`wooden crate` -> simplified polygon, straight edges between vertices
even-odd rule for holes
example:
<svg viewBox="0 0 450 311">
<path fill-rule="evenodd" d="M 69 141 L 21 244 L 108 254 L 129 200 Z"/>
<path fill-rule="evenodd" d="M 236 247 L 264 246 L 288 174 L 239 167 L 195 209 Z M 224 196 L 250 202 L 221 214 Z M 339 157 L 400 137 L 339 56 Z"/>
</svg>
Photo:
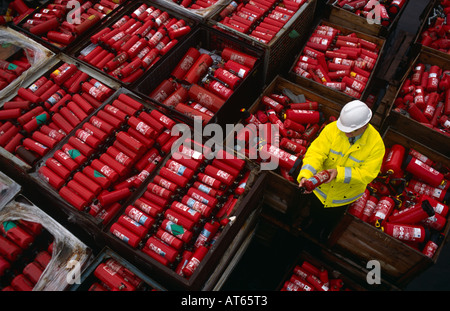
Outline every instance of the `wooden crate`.
<svg viewBox="0 0 450 311">
<path fill-rule="evenodd" d="M 339 254 L 351 261 L 355 266 L 365 267 L 370 260 L 377 260 L 380 264 L 381 268 L 381 272 L 385 279 L 399 287 L 403 287 L 415 277 L 435 263 L 445 242 L 443 242 L 432 259 L 399 240 L 388 235 L 371 225 L 359 219 L 348 213 L 345 213 L 343 218 L 332 233 L 328 242 L 330 248 L 334 253 Z M 422 144 L 394 130 L 389 128 L 385 133 L 383 137 L 386 148 L 396 144 L 400 144 L 407 148 L 412 148 L 420 152 L 433 160 L 448 166 L 450 163 L 450 158 L 437 152 Z M 446 238 L 450 229 L 450 224 L 448 221 L 443 232 Z"/>
<path fill-rule="evenodd" d="M 433 52 L 423 50 L 418 53 L 411 65 L 403 77 L 400 85 L 396 91 L 396 95 L 392 100 L 389 106 L 389 110 L 383 127 L 390 127 L 408 136 L 414 135 L 414 139 L 421 143 L 426 144 L 431 149 L 443 154 L 449 154 L 450 137 L 432 128 L 428 127 L 404 114 L 395 110 L 394 103 L 396 98 L 398 98 L 402 87 L 405 81 L 412 73 L 414 67 L 418 62 L 425 64 L 436 65 L 440 67 L 444 70 L 450 70 L 450 63 L 447 58 L 443 58 Z"/>
<path fill-rule="evenodd" d="M 94 272 L 98 265 L 110 259 L 114 260 L 130 271 L 137 277 L 141 279 L 143 284 L 141 286 L 138 290 L 143 290 L 144 287 L 146 291 L 152 290 L 153 291 L 166 291 L 166 289 L 157 282 L 152 279 L 149 275 L 144 274 L 132 264 L 114 252 L 114 251 L 107 247 L 104 247 L 101 251 L 96 257 L 86 268 L 82 273 L 80 277 L 80 282 L 72 285 L 69 289 L 71 291 L 88 291 L 90 286 L 98 279 L 94 276 Z"/>
<path fill-rule="evenodd" d="M 108 219 L 104 220 L 100 212 L 94 216 L 90 213 L 91 205 L 95 206 L 98 202 L 97 195 L 84 209 L 79 210 L 73 206 L 59 194 L 59 190 L 51 186 L 39 172 L 40 167 L 45 166 L 46 161 L 53 156 L 56 151 L 61 149 L 64 144 L 68 142 L 71 137 L 75 135 L 75 131 L 80 128 L 107 105 L 111 105 L 121 94 L 125 94 L 135 100 L 143 104 L 144 109 L 148 112 L 156 110 L 155 106 L 147 103 L 141 98 L 125 88 L 120 88 L 86 119 L 77 126 L 74 131 L 69 134 L 38 162 L 34 168 L 27 172 L 26 179 L 27 184 L 33 192 L 37 192 L 49 201 L 49 206 L 53 213 L 62 213 L 73 223 L 92 236 L 96 243 L 104 244 L 101 230 L 107 226 L 114 216 L 110 216 Z M 88 159 L 77 169 L 70 174 L 66 182 L 70 181 L 75 173 L 87 166 L 95 159 L 97 159 L 114 143 L 116 132 L 112 132 L 102 143 Z M 111 184 L 108 191 L 121 182 L 141 172 L 136 168 L 135 164 L 116 181 Z M 156 144 L 153 146 L 158 150 L 158 154 L 164 159 L 167 155 L 161 151 L 161 147 Z M 145 184 L 145 179 L 141 186 L 137 188 L 129 198 L 130 200 L 140 188 Z M 116 131 L 125 131 L 129 127 L 125 124 Z M 180 122 L 175 115 L 167 115 L 175 121 Z M 127 198 L 118 202 L 125 205 Z M 162 163 L 160 162 L 157 167 Z"/>
<path fill-rule="evenodd" d="M 366 279 L 367 275 L 365 272 L 356 270 L 346 264 L 345 258 L 341 258 L 332 252 L 324 248 L 317 247 L 317 245 L 307 244 L 306 243 L 299 253 L 297 257 L 286 273 L 278 287 L 278 291 L 282 289 L 285 283 L 293 274 L 294 269 L 297 265 L 301 266 L 305 261 L 320 269 L 323 268 L 328 272 L 328 279 L 341 279 L 344 285 L 344 290 L 355 291 L 376 291 L 397 290 L 396 287 L 382 280 L 380 284 L 369 284 Z"/>
<path fill-rule="evenodd" d="M 24 34 L 40 44 L 44 46 L 55 53 L 66 52 L 89 39 L 97 27 L 99 27 L 109 19 L 122 10 L 126 7 L 128 0 L 123 2 L 123 3 L 109 13 L 104 16 L 98 21 L 89 29 L 85 31 L 79 35 L 77 35 L 73 41 L 65 46 L 60 45 L 56 43 L 49 42 L 46 37 L 41 37 L 40 35 L 36 35 L 31 32 L 24 27 L 28 22 L 30 20 L 32 20 L 35 14 L 40 13 L 41 10 L 51 4 L 58 3 L 58 2 L 52 0 L 48 0 L 38 6 L 34 11 L 27 15 L 15 25 L 15 24 L 9 25 L 14 29 Z M 59 20 L 61 22 L 68 19 L 69 13 L 72 13 L 71 6 L 68 6 L 66 11 L 67 15 L 62 16 Z M 100 3 L 98 1 L 93 1 L 92 5 Z"/>
<path fill-rule="evenodd" d="M 111 75 L 103 70 L 103 68 L 98 68 L 95 66 L 80 58 L 89 51 L 92 51 L 95 47 L 100 46 L 117 56 L 122 51 L 114 51 L 109 45 L 100 43 L 94 44 L 89 37 L 82 40 L 75 45 L 70 45 L 65 52 L 69 55 L 93 70 L 107 76 L 116 82 L 125 87 L 132 89 L 142 81 L 146 76 L 151 75 L 157 66 L 166 59 L 169 58 L 176 48 L 189 38 L 190 34 L 194 31 L 198 22 L 181 14 L 181 13 L 165 7 L 159 4 L 155 4 L 149 1 L 141 0 L 139 1 L 133 1 L 124 6 L 122 10 L 119 11 L 100 25 L 95 27 L 95 31 L 91 33 L 91 37 L 104 29 L 109 28 L 111 29 L 114 24 L 123 18 L 130 18 L 132 13 L 142 5 L 146 5 L 167 13 L 169 14 L 170 18 L 175 18 L 179 20 L 183 20 L 187 26 L 191 27 L 191 32 L 177 38 L 177 44 L 163 56 L 158 54 L 157 61 L 152 66 L 148 67 L 142 75 L 133 82 L 125 82 L 118 78 Z M 163 0 L 162 2 L 167 2 Z"/>
<path fill-rule="evenodd" d="M 254 46 L 261 47 L 265 52 L 263 59 L 263 80 L 268 83 L 278 74 L 282 71 L 287 71 L 289 64 L 288 62 L 295 57 L 296 50 L 300 48 L 307 35 L 309 30 L 312 25 L 314 18 L 317 4 L 317 0 L 308 0 L 293 16 L 283 27 L 268 44 L 263 43 L 247 35 L 237 31 L 223 24 L 219 23 L 220 19 L 219 11 L 208 19 L 208 24 L 218 28 L 225 32 L 230 34 L 242 41 Z"/>
<path fill-rule="evenodd" d="M 333 99 L 334 101 L 343 105 L 356 98 L 339 91 L 334 90 L 319 83 L 313 80 L 298 76 L 293 71 L 294 67 L 302 53 L 303 49 L 306 45 L 299 51 L 296 61 L 292 65 L 289 71 L 289 79 L 298 84 L 315 92 L 320 94 L 324 97 Z M 377 45 L 379 51 L 378 58 L 372 71 L 366 86 L 364 90 L 361 94 L 360 100 L 364 101 L 370 93 L 374 75 L 378 67 L 383 56 L 383 51 L 386 40 L 382 38 L 375 37 L 361 32 L 338 25 L 322 19 L 311 31 L 310 36 L 319 25 L 323 25 L 330 26 L 336 29 L 340 30 L 341 34 L 346 35 L 351 33 L 355 33 L 357 37 L 374 43 Z"/>
<path fill-rule="evenodd" d="M 380 24 L 376 24 L 374 23 L 370 24 L 365 17 L 360 16 L 348 10 L 343 9 L 336 5 L 337 0 L 328 0 L 327 4 L 330 9 L 330 14 L 328 18 L 331 22 L 341 25 L 348 28 L 374 36 L 384 37 L 385 38 L 389 36 L 395 28 L 400 16 L 407 4 L 406 2 L 399 12 L 392 18 L 390 23 L 387 27 Z"/>
<path fill-rule="evenodd" d="M 159 64 L 150 75 L 145 75 L 141 81 L 132 89 L 143 98 L 156 103 L 160 106 L 162 110 L 169 110 L 173 113 L 177 112 L 174 108 L 166 106 L 151 99 L 148 95 L 165 80 L 171 78 L 171 74 L 174 69 L 190 47 L 201 48 L 211 51 L 221 51 L 227 47 L 232 48 L 252 56 L 258 58 L 254 66 L 249 73 L 234 90 L 233 94 L 229 97 L 209 121 L 208 124 L 218 124 L 224 127 L 227 124 L 234 123 L 238 120 L 240 108 L 247 108 L 257 95 L 263 84 L 262 77 L 262 63 L 261 59 L 265 53 L 258 47 L 246 44 L 229 35 L 207 26 L 200 24 L 192 33 L 187 40 L 174 49 L 172 54 Z M 190 125 L 194 125 L 194 120 L 192 116 L 186 116 L 184 121 Z"/>
<path fill-rule="evenodd" d="M 445 59 L 446 58 L 448 62 L 450 59 L 450 54 L 444 52 L 421 44 L 421 37 L 422 33 L 428 29 L 429 18 L 432 17 L 434 9 L 435 8 L 439 5 L 440 1 L 438 0 L 432 0 L 427 7 L 424 12 L 425 17 L 416 35 L 415 43 L 421 46 L 421 50 L 440 57 L 441 57 Z M 449 25 L 450 21 L 447 19 L 446 23 L 443 25 Z"/>
<path fill-rule="evenodd" d="M 51 73 L 64 63 L 75 64 L 78 69 L 86 73 L 91 77 L 96 79 L 107 86 L 114 90 L 118 90 L 119 85 L 112 80 L 98 73 L 83 65 L 78 63 L 68 56 L 64 54 L 60 53 L 47 62 L 38 70 L 34 72 L 23 82 L 22 87 L 27 88 L 29 87 L 42 76 L 49 77 Z M 32 165 L 24 161 L 14 154 L 9 152 L 2 147 L 0 147 L 0 168 L 6 173 L 10 174 L 11 177 L 23 178 L 27 178 L 27 173 L 36 167 L 37 163 Z M 0 105 L 1 110 L 3 106 L 3 102 L 11 101 L 17 94 L 17 90 L 8 96 Z M 53 149 L 57 148 L 57 144 Z M 23 136 L 28 137 L 28 134 Z M 67 132 L 68 136 L 71 134 Z"/>
</svg>

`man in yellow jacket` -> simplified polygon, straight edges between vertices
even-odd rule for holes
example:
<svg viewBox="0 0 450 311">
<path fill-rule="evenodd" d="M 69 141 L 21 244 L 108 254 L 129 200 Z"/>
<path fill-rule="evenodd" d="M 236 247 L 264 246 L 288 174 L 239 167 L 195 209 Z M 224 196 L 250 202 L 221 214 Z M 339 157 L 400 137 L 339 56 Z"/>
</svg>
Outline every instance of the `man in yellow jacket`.
<svg viewBox="0 0 450 311">
<path fill-rule="evenodd" d="M 328 170 L 330 177 L 327 181 L 318 187 L 309 195 L 310 205 L 310 213 L 315 231 L 319 228 L 321 235 L 327 235 L 337 223 L 346 209 L 347 205 L 361 197 L 367 186 L 379 174 L 385 151 L 383 140 L 378 132 L 369 122 L 372 116 L 372 112 L 366 104 L 359 100 L 355 100 L 348 103 L 342 108 L 338 120 L 327 125 L 309 147 L 303 159 L 303 164 L 297 179 L 301 188 L 305 180 L 324 170 Z"/>
</svg>

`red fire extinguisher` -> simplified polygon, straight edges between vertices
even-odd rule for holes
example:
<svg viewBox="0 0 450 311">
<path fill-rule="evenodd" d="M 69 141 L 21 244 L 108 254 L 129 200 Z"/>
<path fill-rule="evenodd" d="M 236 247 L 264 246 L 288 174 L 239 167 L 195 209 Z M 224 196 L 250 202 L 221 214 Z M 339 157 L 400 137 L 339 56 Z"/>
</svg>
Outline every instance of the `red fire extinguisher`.
<svg viewBox="0 0 450 311">
<path fill-rule="evenodd" d="M 394 144 L 390 149 L 388 154 L 383 163 L 382 167 L 382 171 L 385 175 L 386 174 L 396 175 L 402 172 L 402 169 L 401 169 L 405 153 L 405 147 L 399 144 Z"/>
<path fill-rule="evenodd" d="M 348 212 L 358 218 L 361 218 L 366 204 L 368 199 L 370 195 L 370 191 L 367 187 L 363 195 L 349 206 L 348 211 Z"/>
<path fill-rule="evenodd" d="M 299 188 L 300 193 L 301 192 L 308 191 L 308 192 L 312 191 L 316 188 L 330 179 L 330 174 L 328 170 L 323 170 L 310 178 L 305 180 L 303 186 Z"/>
<path fill-rule="evenodd" d="M 8 239 L 0 235 L 0 255 L 1 255 L 10 262 L 13 262 L 17 260 L 22 253 L 23 251 L 21 248 L 14 243 Z"/>
<path fill-rule="evenodd" d="M 192 276 L 192 275 L 198 267 L 203 259 L 206 255 L 208 251 L 208 248 L 204 246 L 199 246 L 194 252 L 192 256 L 186 265 L 182 270 L 183 274 L 188 277 Z"/>
<path fill-rule="evenodd" d="M 361 215 L 361 220 L 367 222 L 368 220 L 371 216 L 378 202 L 378 198 L 376 196 L 370 195 L 368 199 L 364 208 L 362 216 Z"/>
<path fill-rule="evenodd" d="M 381 227 L 381 223 L 391 214 L 394 209 L 395 205 L 395 201 L 391 197 L 386 196 L 382 197 L 381 197 L 376 206 L 373 213 L 370 218 L 368 222 L 372 224 L 379 228 Z"/>
<path fill-rule="evenodd" d="M 426 241 L 430 233 L 429 230 L 419 225 L 410 225 L 397 223 L 393 223 L 387 222 L 382 229 L 384 232 L 393 237 L 403 241 L 420 242 Z"/>
<path fill-rule="evenodd" d="M 450 191 L 447 190 L 449 189 L 442 189 L 438 187 L 433 187 L 427 184 L 414 179 L 413 179 L 408 183 L 407 188 L 419 194 L 425 194 L 438 200 L 444 202 L 448 202 L 448 201 L 450 197 Z"/>
<path fill-rule="evenodd" d="M 115 271 L 104 263 L 101 263 L 94 271 L 94 275 L 100 280 L 113 290 L 120 291 L 134 291 L 135 287 L 123 278 Z"/>
<path fill-rule="evenodd" d="M 423 249 L 422 252 L 426 257 L 432 258 L 436 252 L 438 248 L 442 243 L 444 239 L 444 235 L 437 232 L 433 232 L 430 238 Z"/>
<path fill-rule="evenodd" d="M 411 224 L 415 224 L 435 214 L 434 210 L 431 205 L 428 201 L 422 201 L 421 204 L 417 204 L 396 213 L 389 217 L 389 222 L 394 223 Z"/>
<path fill-rule="evenodd" d="M 433 187 L 437 187 L 441 185 L 445 182 L 443 174 L 431 167 L 427 165 L 423 162 L 409 155 L 406 160 L 405 170 L 411 173 L 415 176 L 427 183 Z"/>
<path fill-rule="evenodd" d="M 17 223 L 13 221 L 5 221 L 1 224 L 0 228 L 0 232 L 7 238 L 23 249 L 27 249 L 33 242 L 34 240 L 33 236 L 27 233 L 26 231 L 19 227 Z"/>
</svg>

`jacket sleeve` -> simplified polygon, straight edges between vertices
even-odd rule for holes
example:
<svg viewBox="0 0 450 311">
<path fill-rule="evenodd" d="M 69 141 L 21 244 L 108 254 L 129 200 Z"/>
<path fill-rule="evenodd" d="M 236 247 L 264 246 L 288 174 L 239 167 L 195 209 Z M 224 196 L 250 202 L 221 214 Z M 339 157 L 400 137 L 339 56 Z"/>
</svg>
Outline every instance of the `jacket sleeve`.
<svg viewBox="0 0 450 311">
<path fill-rule="evenodd" d="M 327 125 L 321 132 L 317 138 L 310 144 L 304 157 L 302 167 L 297 178 L 298 183 L 303 178 L 309 178 L 322 170 L 323 164 L 328 156 L 331 136 L 329 134 L 330 128 L 331 127 Z"/>
<path fill-rule="evenodd" d="M 364 161 L 361 166 L 357 167 L 350 167 L 338 166 L 337 171 L 336 182 L 341 182 L 345 184 L 356 184 L 354 183 L 368 184 L 377 177 L 380 171 L 381 166 L 385 152 L 385 147 L 383 142 L 381 138 L 377 134 L 377 139 L 371 139 L 371 145 L 370 152 L 368 152 L 368 157 L 364 159 Z"/>
</svg>

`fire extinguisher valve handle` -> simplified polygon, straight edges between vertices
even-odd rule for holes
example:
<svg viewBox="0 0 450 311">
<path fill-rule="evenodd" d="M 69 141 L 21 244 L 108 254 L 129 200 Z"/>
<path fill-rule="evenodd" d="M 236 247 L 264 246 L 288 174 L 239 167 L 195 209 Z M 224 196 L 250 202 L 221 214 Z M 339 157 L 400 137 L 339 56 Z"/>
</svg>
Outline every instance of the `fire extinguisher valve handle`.
<svg viewBox="0 0 450 311">
<path fill-rule="evenodd" d="M 421 205 L 423 210 L 427 213 L 430 217 L 435 215 L 435 212 L 433 208 L 429 202 L 428 200 L 424 200 Z"/>
</svg>

